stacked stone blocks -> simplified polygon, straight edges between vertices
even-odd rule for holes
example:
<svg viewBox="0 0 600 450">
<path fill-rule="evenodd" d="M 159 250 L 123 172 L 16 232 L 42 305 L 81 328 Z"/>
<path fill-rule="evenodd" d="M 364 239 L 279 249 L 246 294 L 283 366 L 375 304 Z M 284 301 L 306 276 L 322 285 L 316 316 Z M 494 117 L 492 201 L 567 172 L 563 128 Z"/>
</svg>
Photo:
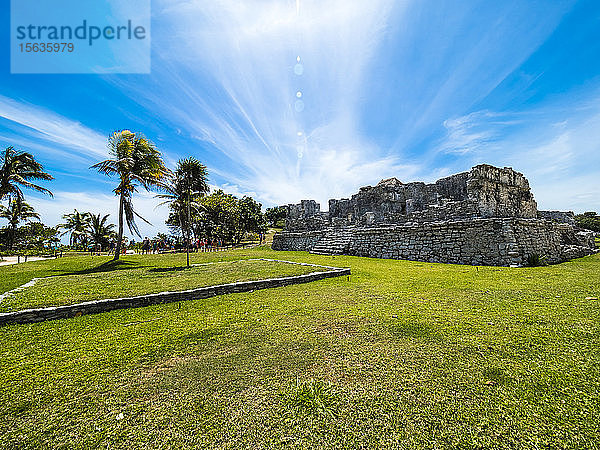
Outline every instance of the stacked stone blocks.
<svg viewBox="0 0 600 450">
<path fill-rule="evenodd" d="M 527 180 L 522 174 L 510 168 L 499 168 L 487 165 L 479 165 L 466 172 L 444 178 L 432 184 L 418 183 L 404 184 L 395 178 L 384 180 L 374 187 L 366 186 L 349 199 L 329 200 L 329 213 L 321 212 L 319 204 L 312 200 L 305 200 L 299 205 L 288 205 L 288 218 L 285 231 L 276 235 L 272 244 L 274 250 L 300 250 L 336 254 L 342 252 L 350 255 L 450 263 L 510 266 L 522 266 L 527 264 L 530 257 L 536 255 L 550 263 L 555 263 L 596 252 L 592 233 L 576 229 L 572 220 L 572 213 L 538 211 Z"/>
</svg>

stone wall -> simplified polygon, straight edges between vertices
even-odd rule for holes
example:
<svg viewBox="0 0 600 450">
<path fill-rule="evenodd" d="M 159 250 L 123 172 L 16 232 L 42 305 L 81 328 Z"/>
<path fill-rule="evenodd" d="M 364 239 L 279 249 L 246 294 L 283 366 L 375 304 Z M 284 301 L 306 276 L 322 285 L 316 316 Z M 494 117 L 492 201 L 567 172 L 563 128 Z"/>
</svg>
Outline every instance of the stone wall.
<svg viewBox="0 0 600 450">
<path fill-rule="evenodd" d="M 413 221 L 451 220 L 475 217 L 506 217 L 537 218 L 537 206 L 524 175 L 509 168 L 499 168 L 483 164 L 474 167 L 469 171 L 443 178 L 431 184 L 420 182 L 403 183 L 395 178 L 384 179 L 375 186 L 364 186 L 350 198 L 329 200 L 329 212 L 321 212 L 319 204 L 312 200 L 302 200 L 300 204 L 287 205 L 286 231 L 320 230 L 329 226 L 340 227 L 355 225 L 370 226 L 400 224 Z"/>
<path fill-rule="evenodd" d="M 95 314 L 120 309 L 143 307 L 152 305 L 207 298 L 219 295 L 246 292 L 255 290 L 280 287 L 297 284 L 306 283 L 329 278 L 350 275 L 350 269 L 284 261 L 291 264 L 299 264 L 328 270 L 321 270 L 311 273 L 302 275 L 233 283 L 204 287 L 185 291 L 167 292 L 124 298 L 99 300 L 64 306 L 24 310 L 0 314 L 0 326 L 9 324 L 30 323 L 80 316 L 86 314 Z"/>
<path fill-rule="evenodd" d="M 576 225 L 575 216 L 574 212 L 570 211 L 560 211 L 552 210 L 544 211 L 546 210 L 541 210 L 537 212 L 538 218 L 543 219 L 549 220 L 561 223 L 566 223 L 574 226 Z"/>
<path fill-rule="evenodd" d="M 343 229 L 329 229 L 323 233 L 323 239 L 335 241 L 335 233 L 350 236 L 347 254 L 356 256 L 477 265 L 520 266 L 527 265 L 529 256 L 534 254 L 546 258 L 547 263 L 556 263 L 575 257 L 583 256 L 594 252 L 593 248 L 585 245 L 572 227 L 543 220 L 516 218 L 480 218 L 461 220 L 417 223 L 380 227 L 350 227 Z M 285 232 L 275 235 L 273 248 L 279 250 L 312 250 L 320 239 L 315 240 L 316 234 L 312 233 L 312 239 L 302 239 L 302 233 L 290 233 Z"/>
<path fill-rule="evenodd" d="M 529 255 L 545 256 L 548 262 L 557 262 L 595 252 L 593 236 L 576 228 L 573 214 L 554 211 L 538 211 L 528 181 L 523 174 L 506 167 L 502 168 L 481 164 L 468 171 L 443 178 L 431 184 L 421 182 L 403 183 L 395 178 L 383 180 L 375 186 L 365 186 L 348 199 L 329 200 L 329 213 L 321 212 L 315 201 L 303 201 L 297 205 L 289 205 L 285 232 L 274 237 L 273 250 L 306 250 L 321 254 L 336 254 L 345 253 L 362 256 L 471 264 L 525 265 Z"/>
<path fill-rule="evenodd" d="M 300 204 L 291 204 L 286 206 L 286 230 L 297 230 L 301 231 L 312 230 L 319 230 L 327 226 L 329 221 L 329 217 L 328 213 L 320 211 L 320 204 L 313 200 L 302 200 Z"/>
<path fill-rule="evenodd" d="M 321 230 L 322 231 L 290 232 L 278 233 L 274 235 L 272 247 L 273 250 L 286 251 L 308 251 L 312 249 L 323 236 L 325 232 Z"/>
<path fill-rule="evenodd" d="M 467 182 L 467 191 L 469 199 L 477 205 L 481 217 L 510 217 L 537 218 L 537 205 L 530 190 L 529 182 L 522 173 L 517 172 L 510 168 L 499 168 L 483 164 L 474 167 L 470 170 Z"/>
</svg>

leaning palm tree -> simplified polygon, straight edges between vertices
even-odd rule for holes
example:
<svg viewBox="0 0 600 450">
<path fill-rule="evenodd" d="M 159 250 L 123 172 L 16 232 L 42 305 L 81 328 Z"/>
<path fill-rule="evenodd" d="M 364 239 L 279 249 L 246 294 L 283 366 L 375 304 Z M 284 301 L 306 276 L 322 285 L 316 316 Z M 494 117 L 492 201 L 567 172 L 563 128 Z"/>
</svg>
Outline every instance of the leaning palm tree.
<svg viewBox="0 0 600 450">
<path fill-rule="evenodd" d="M 101 250 L 105 246 L 112 237 L 116 234 L 114 230 L 115 226 L 116 225 L 107 223 L 109 214 L 103 216 L 100 214 L 89 214 L 88 231 L 90 238 L 95 245 L 100 245 Z"/>
<path fill-rule="evenodd" d="M 58 225 L 57 228 L 66 230 L 60 235 L 62 236 L 70 232 L 70 238 L 69 242 L 71 247 L 75 247 L 79 243 L 85 243 L 90 217 L 88 212 L 80 213 L 76 208 L 73 213 L 63 215 L 62 218 L 66 221 L 63 223 Z"/>
<path fill-rule="evenodd" d="M 196 212 L 200 210 L 202 206 L 197 202 L 200 197 L 209 192 L 207 168 L 196 159 L 192 157 L 179 160 L 175 171 L 169 178 L 168 182 L 161 184 L 161 188 L 166 192 L 156 196 L 165 200 L 162 204 L 168 203 L 170 208 L 178 218 L 183 237 L 186 242 L 186 254 L 187 266 L 190 267 L 189 254 L 190 233 L 192 222 L 192 211 Z"/>
<path fill-rule="evenodd" d="M 91 167 L 108 176 L 117 175 L 119 179 L 119 184 L 113 191 L 119 198 L 118 235 L 114 260 L 118 260 L 120 255 L 123 236 L 123 220 L 125 216 L 129 230 L 140 236 L 138 228 L 135 222 L 135 215 L 147 223 L 150 223 L 134 211 L 132 197 L 138 184 L 142 186 L 147 190 L 158 186 L 161 182 L 170 172 L 165 166 L 160 153 L 153 144 L 140 134 L 136 134 L 128 130 L 114 132 L 109 138 L 108 146 L 111 158 L 96 164 Z"/>
<path fill-rule="evenodd" d="M 7 246 L 9 250 L 12 250 L 18 226 L 21 221 L 29 221 L 32 219 L 40 220 L 39 214 L 35 212 L 33 207 L 24 202 L 22 198 L 17 196 L 11 201 L 7 207 L 0 205 L 0 218 L 8 219 L 8 227 Z"/>
<path fill-rule="evenodd" d="M 44 171 L 42 164 L 38 163 L 30 153 L 15 150 L 13 147 L 8 147 L 0 155 L 0 200 L 9 197 L 9 205 L 11 197 L 15 197 L 24 198 L 20 186 L 33 189 L 39 192 L 45 193 L 52 196 L 51 191 L 32 182 L 38 180 L 51 180 L 54 178 Z"/>
</svg>

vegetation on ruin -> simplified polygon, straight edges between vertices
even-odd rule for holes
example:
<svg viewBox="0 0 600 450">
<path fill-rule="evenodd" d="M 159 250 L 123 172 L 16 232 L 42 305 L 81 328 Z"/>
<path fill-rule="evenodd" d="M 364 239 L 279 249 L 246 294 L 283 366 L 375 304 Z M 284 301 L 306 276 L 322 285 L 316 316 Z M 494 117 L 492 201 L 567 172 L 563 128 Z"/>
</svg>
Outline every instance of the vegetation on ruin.
<svg viewBox="0 0 600 450">
<path fill-rule="evenodd" d="M 578 226 L 582 228 L 597 232 L 600 232 L 600 217 L 597 213 L 592 211 L 593 212 L 587 212 L 575 216 L 575 220 Z"/>
<path fill-rule="evenodd" d="M 529 268 L 478 267 L 350 257 L 328 257 L 293 252 L 279 253 L 263 248 L 191 255 L 193 263 L 263 257 L 351 267 L 352 276 L 287 287 L 185 302 L 125 310 L 37 324 L 0 327 L 0 431 L 2 448 L 182 448 L 197 447 L 258 448 L 281 447 L 304 448 L 594 448 L 600 439 L 600 254 L 553 266 Z M 33 278 L 95 268 L 103 260 L 86 256 L 0 267 L 0 290 L 11 289 Z M 183 266 L 181 255 L 139 257 L 140 268 Z M 122 277 L 133 284 L 133 277 Z"/>
</svg>

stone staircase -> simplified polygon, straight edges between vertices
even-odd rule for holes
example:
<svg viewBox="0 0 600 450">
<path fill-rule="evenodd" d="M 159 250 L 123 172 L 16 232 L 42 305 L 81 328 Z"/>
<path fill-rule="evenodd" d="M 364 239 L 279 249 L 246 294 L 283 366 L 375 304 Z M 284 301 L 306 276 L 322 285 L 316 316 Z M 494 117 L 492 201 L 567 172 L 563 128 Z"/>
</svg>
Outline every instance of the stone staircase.
<svg viewBox="0 0 600 450">
<path fill-rule="evenodd" d="M 333 228 L 329 228 L 325 230 L 324 235 L 310 251 L 311 254 L 328 255 L 340 255 L 346 253 L 352 240 L 352 228 L 335 229 Z"/>
</svg>

